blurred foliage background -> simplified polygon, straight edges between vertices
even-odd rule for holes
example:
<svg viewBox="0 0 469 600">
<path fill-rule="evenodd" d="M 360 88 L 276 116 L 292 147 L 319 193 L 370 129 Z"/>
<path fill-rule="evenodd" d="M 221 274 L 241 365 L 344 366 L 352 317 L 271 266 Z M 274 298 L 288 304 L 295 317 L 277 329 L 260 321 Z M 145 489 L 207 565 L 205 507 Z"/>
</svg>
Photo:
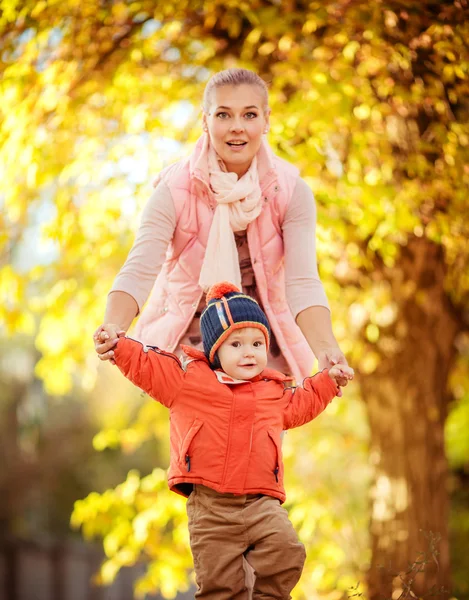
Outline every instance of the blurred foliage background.
<svg viewBox="0 0 469 600">
<path fill-rule="evenodd" d="M 469 13 L 467 1 L 255 0 L 128 1 L 110 0 L 0 0 L 0 371 L 1 375 L 0 436 L 4 466 L 0 474 L 0 518 L 3 530 L 21 536 L 68 535 L 73 502 L 72 526 L 89 538 L 102 538 L 106 555 L 99 579 L 109 583 L 122 566 L 144 560 L 149 568 L 135 586 L 139 595 L 158 588 L 167 598 L 186 588 L 192 572 L 183 500 L 167 491 L 164 470 L 168 463 L 168 415 L 95 358 L 91 337 L 103 314 L 107 292 L 130 247 L 154 177 L 163 166 L 188 153 L 200 133 L 200 106 L 204 85 L 212 72 L 235 65 L 254 69 L 269 83 L 272 123 L 269 141 L 279 154 L 297 165 L 315 193 L 318 209 L 318 263 L 332 307 L 335 333 L 357 374 L 356 381 L 321 419 L 285 437 L 288 507 L 309 555 L 295 598 L 343 598 L 355 587 L 368 598 L 397 597 L 406 590 L 398 574 L 420 557 L 425 570 L 412 580 L 412 589 L 422 597 L 445 586 L 455 598 L 469 598 L 469 333 L 469 83 Z M 439 536 L 436 555 L 430 532 Z"/>
</svg>

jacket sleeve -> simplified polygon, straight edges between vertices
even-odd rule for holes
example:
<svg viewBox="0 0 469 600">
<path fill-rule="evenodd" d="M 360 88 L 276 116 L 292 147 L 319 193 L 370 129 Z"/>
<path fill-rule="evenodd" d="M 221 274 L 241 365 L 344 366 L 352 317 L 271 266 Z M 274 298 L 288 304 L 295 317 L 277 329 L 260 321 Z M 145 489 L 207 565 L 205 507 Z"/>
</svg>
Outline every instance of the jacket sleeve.
<svg viewBox="0 0 469 600">
<path fill-rule="evenodd" d="M 119 339 L 114 350 L 114 360 L 120 371 L 134 384 L 163 405 L 170 408 L 184 381 L 185 373 L 178 358 L 174 355 L 163 351 L 155 347 L 145 347 L 139 342 L 125 337 Z"/>
<path fill-rule="evenodd" d="M 304 380 L 303 385 L 289 391 L 291 397 L 284 413 L 284 429 L 291 429 L 300 426 L 309 422 L 318 416 L 328 405 L 337 394 L 338 388 L 334 381 L 329 377 L 327 368 L 313 377 L 309 377 Z"/>
</svg>

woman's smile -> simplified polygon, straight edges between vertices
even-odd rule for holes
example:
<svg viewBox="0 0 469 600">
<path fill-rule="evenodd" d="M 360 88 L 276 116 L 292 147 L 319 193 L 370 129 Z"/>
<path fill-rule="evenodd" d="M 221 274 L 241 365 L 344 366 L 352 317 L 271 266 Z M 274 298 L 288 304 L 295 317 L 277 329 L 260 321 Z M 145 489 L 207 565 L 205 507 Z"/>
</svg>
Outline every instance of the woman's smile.
<svg viewBox="0 0 469 600">
<path fill-rule="evenodd" d="M 234 151 L 238 151 L 244 148 L 248 143 L 247 141 L 243 141 L 238 140 L 234 141 L 230 141 L 226 142 L 229 147 Z"/>
</svg>

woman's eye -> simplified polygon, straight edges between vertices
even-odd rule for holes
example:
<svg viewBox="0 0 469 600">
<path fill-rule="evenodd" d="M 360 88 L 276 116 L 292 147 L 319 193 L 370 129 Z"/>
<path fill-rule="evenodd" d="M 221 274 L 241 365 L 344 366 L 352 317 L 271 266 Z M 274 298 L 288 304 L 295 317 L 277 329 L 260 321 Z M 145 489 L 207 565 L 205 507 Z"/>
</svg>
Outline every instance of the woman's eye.
<svg viewBox="0 0 469 600">
<path fill-rule="evenodd" d="M 215 115 L 219 118 L 223 119 L 229 115 L 225 112 L 220 112 Z"/>
<path fill-rule="evenodd" d="M 249 112 L 245 115 L 248 119 L 252 119 L 257 117 L 257 113 L 251 112 Z"/>
</svg>

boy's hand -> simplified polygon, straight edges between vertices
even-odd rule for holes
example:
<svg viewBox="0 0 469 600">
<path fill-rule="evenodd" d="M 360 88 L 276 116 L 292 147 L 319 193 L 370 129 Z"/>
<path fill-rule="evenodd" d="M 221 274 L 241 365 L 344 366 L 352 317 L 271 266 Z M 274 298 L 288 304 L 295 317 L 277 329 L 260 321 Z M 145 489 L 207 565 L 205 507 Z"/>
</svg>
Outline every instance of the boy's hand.
<svg viewBox="0 0 469 600">
<path fill-rule="evenodd" d="M 348 363 L 344 355 L 341 350 L 337 346 L 332 348 L 324 349 L 318 355 L 318 370 L 321 371 L 326 368 L 329 369 L 336 365 L 340 367 L 345 366 L 348 368 Z M 345 387 L 348 382 L 348 378 L 344 376 L 337 381 L 337 385 L 341 387 Z M 338 396 L 342 396 L 342 391 L 343 390 L 339 389 Z"/>
<path fill-rule="evenodd" d="M 98 355 L 99 359 L 103 361 L 110 360 L 112 364 L 116 364 L 113 359 L 114 353 L 112 349 L 115 347 L 119 338 L 125 336 L 125 331 L 120 326 L 110 323 L 101 325 L 98 327 L 93 336 L 95 344 L 95 349 Z"/>
<path fill-rule="evenodd" d="M 354 371 L 351 367 L 342 364 L 338 364 L 333 366 L 329 369 L 328 373 L 331 379 L 336 383 L 338 387 L 342 386 L 347 385 L 348 381 L 352 380 L 354 376 Z"/>
</svg>

